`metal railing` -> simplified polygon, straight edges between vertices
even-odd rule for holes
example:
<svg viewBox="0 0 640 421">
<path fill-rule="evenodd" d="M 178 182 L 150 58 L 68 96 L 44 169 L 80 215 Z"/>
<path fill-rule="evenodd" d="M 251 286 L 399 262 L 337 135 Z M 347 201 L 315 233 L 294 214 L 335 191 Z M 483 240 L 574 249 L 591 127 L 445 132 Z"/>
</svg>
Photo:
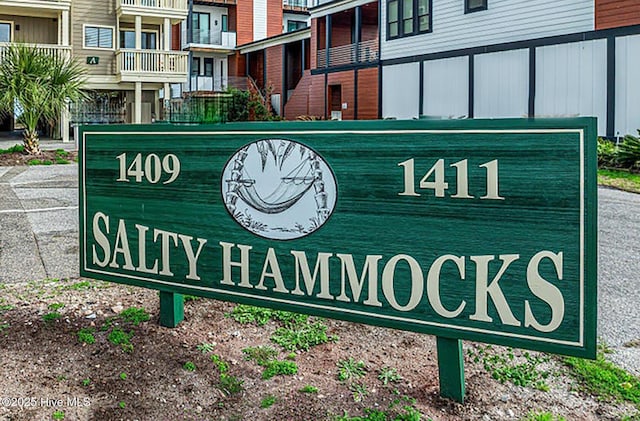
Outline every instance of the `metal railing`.
<svg viewBox="0 0 640 421">
<path fill-rule="evenodd" d="M 163 120 L 167 122 L 176 123 L 224 123 L 227 119 L 227 115 L 231 99 L 231 95 L 227 94 L 220 94 L 210 97 L 189 97 L 182 99 L 165 100 L 163 104 Z"/>
<path fill-rule="evenodd" d="M 228 48 L 236 48 L 236 32 L 224 31 L 205 30 L 191 29 L 191 43 L 196 44 L 211 45 L 220 46 Z M 182 38 L 186 44 L 188 39 L 187 35 L 188 33 L 187 29 L 183 27 L 182 34 Z"/>
<path fill-rule="evenodd" d="M 48 55 L 61 57 L 67 59 L 71 57 L 71 46 L 48 45 L 44 44 L 22 44 L 24 45 L 38 50 Z M 9 47 L 13 44 L 11 43 L 0 43 L 0 61 L 1 61 Z"/>
<path fill-rule="evenodd" d="M 204 76 L 199 75 L 195 76 L 190 76 L 190 87 L 186 82 L 183 91 L 207 91 L 220 92 L 225 91 L 228 87 L 228 77 L 222 77 Z"/>
<path fill-rule="evenodd" d="M 326 49 L 318 50 L 317 55 L 317 68 L 329 67 L 377 61 L 379 58 L 378 41 L 375 39 L 360 42 L 359 44 L 348 44 L 329 48 L 329 61 L 327 67 L 327 60 Z"/>
<path fill-rule="evenodd" d="M 160 10 L 165 10 L 169 9 L 174 10 L 188 11 L 188 0 L 120 0 L 120 6 L 146 8 Z"/>
<path fill-rule="evenodd" d="M 309 0 L 283 0 L 283 9 L 298 10 L 302 9 L 306 10 L 307 8 L 311 6 L 311 1 Z"/>
<path fill-rule="evenodd" d="M 143 73 L 147 74 L 151 73 L 160 74 L 187 74 L 188 53 L 173 51 L 145 50 L 122 49 L 116 51 L 117 69 L 122 73 Z"/>
</svg>

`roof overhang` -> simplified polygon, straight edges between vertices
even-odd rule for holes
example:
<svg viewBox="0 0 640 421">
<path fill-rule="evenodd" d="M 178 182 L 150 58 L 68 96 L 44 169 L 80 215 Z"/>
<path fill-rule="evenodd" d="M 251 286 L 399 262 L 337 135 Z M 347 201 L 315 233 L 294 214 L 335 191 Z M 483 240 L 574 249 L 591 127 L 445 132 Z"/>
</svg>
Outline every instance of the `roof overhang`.
<svg viewBox="0 0 640 421">
<path fill-rule="evenodd" d="M 312 19 L 322 17 L 328 15 L 337 13 L 370 3 L 376 3 L 376 1 L 368 0 L 337 0 L 324 3 L 309 10 Z"/>
<path fill-rule="evenodd" d="M 311 28 L 305 28 L 303 29 L 278 35 L 238 46 L 236 49 L 242 54 L 244 54 L 262 50 L 271 47 L 290 43 L 311 38 Z"/>
</svg>

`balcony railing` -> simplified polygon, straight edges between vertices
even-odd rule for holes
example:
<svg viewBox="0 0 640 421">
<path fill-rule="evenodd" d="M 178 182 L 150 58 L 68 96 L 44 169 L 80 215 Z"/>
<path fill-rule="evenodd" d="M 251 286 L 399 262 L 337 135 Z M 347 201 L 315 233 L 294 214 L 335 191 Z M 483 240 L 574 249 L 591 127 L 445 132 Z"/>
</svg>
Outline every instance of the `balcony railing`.
<svg viewBox="0 0 640 421">
<path fill-rule="evenodd" d="M 191 29 L 191 43 L 205 45 L 214 46 L 232 49 L 236 47 L 236 32 L 205 30 Z M 187 29 L 183 27 L 182 35 L 184 36 L 182 38 L 186 43 L 188 39 L 187 34 Z"/>
<path fill-rule="evenodd" d="M 226 90 L 228 86 L 228 78 L 224 77 L 202 76 L 190 76 L 190 87 L 185 85 L 184 91 L 208 91 L 221 92 Z"/>
<path fill-rule="evenodd" d="M 311 0 L 283 0 L 283 8 L 286 10 L 306 10 L 307 8 L 311 6 Z"/>
<path fill-rule="evenodd" d="M 329 48 L 329 61 L 327 66 L 327 60 L 326 49 L 318 50 L 317 55 L 317 68 L 330 67 L 344 65 L 373 62 L 379 60 L 378 39 L 373 39 L 360 42 L 359 44 L 348 44 Z"/>
<path fill-rule="evenodd" d="M 58 56 L 64 58 L 71 58 L 71 46 L 48 45 L 46 44 L 23 44 L 36 49 L 48 55 L 54 56 Z M 7 50 L 12 43 L 0 43 L 0 62 L 5 55 Z"/>
<path fill-rule="evenodd" d="M 134 75 L 149 76 L 153 77 L 158 76 L 182 76 L 186 77 L 187 73 L 188 53 L 173 51 L 122 49 L 116 52 L 117 67 L 121 75 Z"/>
<path fill-rule="evenodd" d="M 242 90 L 247 90 L 247 77 L 232 77 L 234 76 L 220 77 L 195 75 L 190 77 L 190 83 L 184 83 L 182 87 L 182 92 L 223 92 L 230 88 L 234 88 Z"/>
<path fill-rule="evenodd" d="M 188 13 L 188 0 L 119 0 L 119 13 L 127 13 L 146 12 L 155 15 L 171 14 L 177 12 L 183 14 Z"/>
</svg>

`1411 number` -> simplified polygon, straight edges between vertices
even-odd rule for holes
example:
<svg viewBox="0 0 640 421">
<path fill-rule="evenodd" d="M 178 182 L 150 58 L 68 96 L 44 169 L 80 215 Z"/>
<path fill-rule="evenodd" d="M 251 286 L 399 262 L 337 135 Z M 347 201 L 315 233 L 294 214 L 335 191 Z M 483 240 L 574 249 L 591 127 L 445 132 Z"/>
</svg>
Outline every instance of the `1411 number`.
<svg viewBox="0 0 640 421">
<path fill-rule="evenodd" d="M 449 183 L 445 181 L 445 159 L 438 159 L 434 165 L 425 174 L 420 181 L 418 185 L 419 189 L 430 189 L 434 191 L 435 197 L 445 197 L 445 192 L 449 187 Z M 486 194 L 479 199 L 496 200 L 505 200 L 499 193 L 498 160 L 493 160 L 478 166 L 486 170 Z M 451 198 L 468 199 L 472 199 L 475 197 L 469 194 L 468 169 L 468 159 L 449 164 L 456 169 L 456 193 L 450 196 Z M 401 196 L 421 196 L 416 192 L 415 179 L 415 160 L 412 158 L 397 164 L 403 168 L 404 178 L 404 190 L 398 194 Z"/>
</svg>

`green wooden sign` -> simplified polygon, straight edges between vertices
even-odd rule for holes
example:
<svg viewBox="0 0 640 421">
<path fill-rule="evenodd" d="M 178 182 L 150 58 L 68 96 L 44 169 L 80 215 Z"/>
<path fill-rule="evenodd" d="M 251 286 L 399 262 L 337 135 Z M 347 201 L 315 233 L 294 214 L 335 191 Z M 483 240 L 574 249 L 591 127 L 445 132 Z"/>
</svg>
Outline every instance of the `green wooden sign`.
<svg viewBox="0 0 640 421">
<path fill-rule="evenodd" d="M 190 294 L 438 335 L 440 350 L 459 356 L 459 338 L 583 357 L 596 357 L 596 119 L 589 118 L 557 120 L 498 120 L 252 123 L 209 126 L 85 126 L 80 128 L 80 275 L 160 290 L 166 325 L 180 320 L 182 310 L 172 294 Z"/>
<path fill-rule="evenodd" d="M 93 65 L 98 65 L 100 57 L 98 56 L 87 56 L 86 59 L 86 64 Z"/>
</svg>

